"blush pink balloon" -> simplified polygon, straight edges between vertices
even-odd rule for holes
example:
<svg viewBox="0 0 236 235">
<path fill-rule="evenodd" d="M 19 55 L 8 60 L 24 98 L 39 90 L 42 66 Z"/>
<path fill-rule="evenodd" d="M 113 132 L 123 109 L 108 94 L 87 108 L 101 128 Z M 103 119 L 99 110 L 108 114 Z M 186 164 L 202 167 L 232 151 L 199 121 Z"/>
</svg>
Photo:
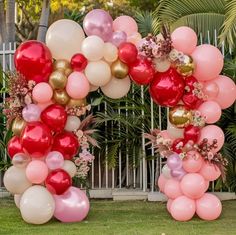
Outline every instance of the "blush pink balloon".
<svg viewBox="0 0 236 235">
<path fill-rule="evenodd" d="M 178 221 L 187 221 L 191 219 L 194 215 L 196 211 L 196 208 L 195 201 L 185 196 L 181 196 L 177 198 L 172 202 L 170 210 L 173 218 Z"/>
<path fill-rule="evenodd" d="M 201 169 L 200 168 L 199 174 L 201 174 L 205 179 L 205 180 L 209 181 L 213 181 L 219 178 L 221 174 L 221 171 L 220 171 L 218 166 L 215 165 L 208 162 L 204 162 Z"/>
<path fill-rule="evenodd" d="M 43 103 L 39 103 L 37 104 L 38 106 L 41 110 L 42 111 L 52 104 L 53 104 L 52 100 L 48 101 L 50 102 Z"/>
<path fill-rule="evenodd" d="M 217 219 L 220 215 L 222 211 L 222 205 L 220 200 L 214 195 L 209 193 L 205 193 L 200 199 L 196 200 L 196 212 L 199 217 L 204 220 L 208 220 L 209 221 Z"/>
<path fill-rule="evenodd" d="M 198 172 L 201 168 L 203 163 L 203 159 L 200 154 L 196 151 L 189 151 L 184 159 L 183 160 L 183 164 L 182 162 L 183 168 L 184 170 L 189 173 L 193 173 Z"/>
<path fill-rule="evenodd" d="M 38 83 L 33 89 L 32 94 L 33 100 L 39 103 L 45 103 L 50 101 L 53 95 L 53 91 L 51 87 L 48 83 L 44 82 L 40 82 L 42 83 Z"/>
<path fill-rule="evenodd" d="M 205 180 L 203 176 L 197 173 L 189 173 L 184 176 L 180 184 L 180 187 L 184 195 L 192 199 L 197 199 L 201 197 L 205 192 L 206 185 Z"/>
<path fill-rule="evenodd" d="M 196 47 L 197 45 L 197 36 L 194 30 L 189 27 L 183 26 L 175 29 L 171 35 L 171 38 L 173 47 L 179 51 L 183 52 L 183 53 L 188 55 L 192 53 Z"/>
<path fill-rule="evenodd" d="M 38 105 L 34 104 L 28 104 L 22 111 L 22 115 L 25 121 L 28 122 L 34 122 L 39 120 L 40 119 L 41 111 L 40 107 Z"/>
<path fill-rule="evenodd" d="M 197 78 L 200 81 L 206 81 L 211 80 L 218 76 L 220 73 L 223 67 L 224 62 L 223 57 L 219 49 L 211 45 L 205 44 L 196 47 L 196 48 L 191 55 L 195 64 L 195 70 L 193 76 Z"/>
<path fill-rule="evenodd" d="M 161 174 L 158 179 L 157 185 L 158 185 L 160 192 L 164 192 L 164 188 L 166 183 L 168 180 L 166 177 L 165 178 L 163 174 Z"/>
<path fill-rule="evenodd" d="M 205 192 L 208 190 L 210 183 L 209 181 L 205 181 Z"/>
<path fill-rule="evenodd" d="M 211 124 L 217 122 L 220 118 L 222 113 L 221 108 L 217 102 L 213 101 L 207 101 L 203 103 L 198 107 L 198 111 L 200 111 L 202 117 L 204 117 L 207 124 Z"/>
<path fill-rule="evenodd" d="M 138 31 L 138 26 L 136 22 L 133 18 L 129 16 L 124 15 L 116 18 L 113 22 L 113 30 L 116 31 L 123 31 L 129 36 L 133 34 Z"/>
<path fill-rule="evenodd" d="M 235 102 L 236 98 L 236 86 L 232 79 L 229 78 L 223 75 L 221 75 L 215 79 L 214 82 L 216 83 L 219 88 L 219 90 L 218 94 L 214 100 L 219 104 L 222 109 L 225 109 L 229 107 Z"/>
<path fill-rule="evenodd" d="M 217 83 L 214 82 L 214 80 L 211 81 L 203 83 L 203 93 L 207 96 L 207 100 L 214 100 L 217 96 L 219 92 L 219 88 L 217 84 Z"/>
<path fill-rule="evenodd" d="M 90 90 L 90 86 L 88 80 L 84 74 L 80 72 L 74 72 L 69 75 L 66 87 L 66 90 L 69 96 L 74 99 L 81 99 L 85 98 L 88 94 Z"/>
<path fill-rule="evenodd" d="M 127 34 L 125 32 L 121 31 L 116 31 L 115 33 L 114 31 L 110 39 L 109 40 L 111 43 L 117 47 L 119 47 L 120 44 L 127 41 Z"/>
<path fill-rule="evenodd" d="M 63 167 L 64 163 L 64 158 L 62 154 L 60 152 L 56 151 L 52 151 L 47 154 L 49 155 L 47 155 L 45 160 L 47 165 L 50 170 L 53 170 L 58 169 Z"/>
<path fill-rule="evenodd" d="M 33 160 L 27 165 L 26 170 L 26 175 L 29 181 L 34 184 L 41 184 L 46 178 L 48 174 L 48 168 L 46 164 L 42 161 L 38 160 Z"/>
<path fill-rule="evenodd" d="M 223 133 L 222 129 L 215 125 L 210 125 L 203 127 L 200 132 L 200 137 L 198 141 L 198 143 L 202 142 L 205 138 L 207 139 L 209 144 L 212 144 L 213 142 L 213 140 L 217 140 L 217 147 L 218 148 L 214 149 L 214 153 L 215 152 L 219 151 L 222 147 L 223 146 L 225 137 L 224 136 L 224 131 Z"/>
<path fill-rule="evenodd" d="M 168 199 L 167 204 L 167 209 L 169 213 L 171 213 L 171 209 L 170 211 L 173 200 L 172 199 Z"/>
<path fill-rule="evenodd" d="M 89 211 L 90 206 L 89 201 L 85 193 L 78 188 L 74 187 L 70 187 L 64 194 L 60 195 L 53 195 L 55 202 L 55 209 L 54 216 L 59 220 L 62 222 L 70 223 L 71 222 L 79 222 L 86 218 L 87 215 Z"/>
<path fill-rule="evenodd" d="M 183 194 L 181 190 L 179 181 L 178 181 L 175 179 L 168 179 L 166 183 L 164 188 L 164 192 L 167 197 L 171 199 L 175 199 L 180 196 L 183 195 Z"/>
</svg>

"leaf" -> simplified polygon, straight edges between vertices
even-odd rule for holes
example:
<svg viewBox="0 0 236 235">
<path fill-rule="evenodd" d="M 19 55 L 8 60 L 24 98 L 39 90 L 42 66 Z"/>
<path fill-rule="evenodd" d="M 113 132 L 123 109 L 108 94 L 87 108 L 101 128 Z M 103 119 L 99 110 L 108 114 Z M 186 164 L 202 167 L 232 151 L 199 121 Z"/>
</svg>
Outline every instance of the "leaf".
<svg viewBox="0 0 236 235">
<path fill-rule="evenodd" d="M 93 101 L 92 99 L 91 106 L 97 106 L 101 104 L 104 98 L 105 97 L 101 96 L 97 98 L 96 97 Z"/>
</svg>

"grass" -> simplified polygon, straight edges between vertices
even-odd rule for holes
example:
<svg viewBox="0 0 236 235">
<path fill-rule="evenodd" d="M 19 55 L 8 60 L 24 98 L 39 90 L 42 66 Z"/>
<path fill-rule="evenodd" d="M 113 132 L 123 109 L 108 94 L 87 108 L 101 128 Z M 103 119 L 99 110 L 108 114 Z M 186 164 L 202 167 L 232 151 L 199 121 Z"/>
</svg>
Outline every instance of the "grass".
<svg viewBox="0 0 236 235">
<path fill-rule="evenodd" d="M 0 234 L 5 235 L 12 235 L 16 234 L 21 235 L 36 235 L 40 234 L 45 235 L 88 235 L 92 234 L 99 235 L 113 234 L 115 235 L 124 234 L 131 235 L 135 234 L 152 235 L 206 235 L 236 235 L 236 201 L 228 201 L 223 203 L 223 212 L 221 216 L 218 220 L 209 222 L 200 220 L 199 218 L 195 217 L 189 222 L 175 222 L 166 211 L 164 203 L 157 203 L 140 201 L 124 202 L 117 202 L 106 200 L 99 200 L 91 201 L 91 210 L 86 220 L 80 223 L 76 223 L 64 224 L 59 222 L 54 219 L 44 225 L 34 225 L 26 224 L 21 218 L 19 210 L 15 206 L 13 200 L 9 198 L 0 199 Z"/>
</svg>

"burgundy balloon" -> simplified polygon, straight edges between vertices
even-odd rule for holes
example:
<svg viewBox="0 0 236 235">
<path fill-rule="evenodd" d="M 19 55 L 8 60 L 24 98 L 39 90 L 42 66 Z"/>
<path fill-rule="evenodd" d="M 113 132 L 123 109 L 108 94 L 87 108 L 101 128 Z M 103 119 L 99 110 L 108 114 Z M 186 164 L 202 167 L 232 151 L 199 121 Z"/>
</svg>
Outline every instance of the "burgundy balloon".
<svg viewBox="0 0 236 235">
<path fill-rule="evenodd" d="M 133 63 L 137 60 L 138 52 L 138 51 L 136 47 L 133 43 L 127 42 L 123 42 L 125 43 L 120 44 L 118 51 L 118 55 L 120 60 L 125 63 L 129 65 Z"/>
<path fill-rule="evenodd" d="M 183 77 L 177 73 L 175 69 L 171 68 L 169 70 L 163 73 L 156 73 L 152 82 L 150 86 L 149 91 L 155 103 L 156 103 L 162 106 L 172 107 L 176 106 L 182 97 L 184 92 L 185 85 Z"/>
<path fill-rule="evenodd" d="M 187 141 L 191 140 L 192 141 L 195 143 L 197 142 L 200 136 L 200 128 L 196 126 L 192 125 L 187 125 L 189 126 L 185 127 L 184 132 L 184 139 Z"/>
<path fill-rule="evenodd" d="M 31 41 L 27 41 L 22 43 L 17 49 L 14 56 L 14 61 L 16 69 L 19 72 L 28 80 L 33 80 L 37 83 L 42 82 L 47 82 L 52 71 L 53 70 L 52 57 L 50 50 L 46 47 L 46 45 L 38 41 L 32 40 Z"/>
<path fill-rule="evenodd" d="M 83 54 L 79 53 L 75 54 L 71 59 L 71 63 L 70 61 L 71 66 L 74 71 L 79 71 L 79 72 L 84 70 L 86 67 L 88 63 L 87 59 Z"/>
<path fill-rule="evenodd" d="M 15 137 L 12 137 L 8 143 L 7 148 L 8 153 L 11 159 L 13 158 L 15 154 L 19 153 L 23 153 L 24 152 L 22 146 L 20 142 L 20 138 L 17 136 L 13 136 Z"/>
</svg>

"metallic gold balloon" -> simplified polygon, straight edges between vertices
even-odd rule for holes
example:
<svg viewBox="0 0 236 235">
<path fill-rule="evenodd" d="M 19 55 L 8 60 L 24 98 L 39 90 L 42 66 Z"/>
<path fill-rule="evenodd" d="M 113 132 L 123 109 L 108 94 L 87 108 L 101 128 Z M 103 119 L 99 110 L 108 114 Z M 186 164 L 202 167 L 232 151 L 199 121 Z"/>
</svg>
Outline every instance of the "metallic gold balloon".
<svg viewBox="0 0 236 235">
<path fill-rule="evenodd" d="M 12 131 L 14 135 L 19 136 L 21 135 L 21 133 L 25 127 L 26 125 L 26 123 L 24 119 L 18 117 L 16 118 L 15 119 L 12 124 Z"/>
<path fill-rule="evenodd" d="M 68 69 L 64 70 L 64 74 L 68 77 L 73 71 L 71 68 L 66 68 Z"/>
<path fill-rule="evenodd" d="M 82 99 L 70 99 L 70 100 L 67 105 L 69 107 L 79 106 L 77 107 L 85 106 L 87 103 L 86 98 Z"/>
<path fill-rule="evenodd" d="M 53 100 L 57 103 L 61 105 L 65 105 L 69 102 L 70 98 L 68 94 L 67 94 L 65 90 L 55 90 L 53 96 Z"/>
<path fill-rule="evenodd" d="M 60 70 L 58 69 L 65 70 L 68 68 L 71 68 L 69 61 L 61 59 L 62 60 L 56 60 L 54 63 L 54 70 Z"/>
<path fill-rule="evenodd" d="M 125 78 L 128 74 L 128 66 L 124 63 L 119 60 L 116 60 L 115 62 L 111 64 L 111 72 L 113 76 L 119 79 L 121 79 Z"/>
<path fill-rule="evenodd" d="M 53 89 L 61 89 L 65 88 L 67 81 L 67 77 L 63 71 L 61 70 L 57 70 L 55 71 L 50 75 L 49 79 L 49 83 Z"/>
<path fill-rule="evenodd" d="M 179 74 L 183 76 L 187 76 L 187 77 L 192 75 L 194 71 L 194 66 L 195 68 L 194 63 L 192 57 L 185 55 L 184 54 L 184 59 L 180 64 L 179 62 L 176 66 L 176 69 Z"/>
<path fill-rule="evenodd" d="M 172 125 L 178 128 L 183 128 L 190 124 L 192 122 L 193 116 L 191 110 L 187 110 L 183 105 L 179 105 L 175 107 L 171 109 L 170 108 L 169 116 L 169 120 Z"/>
</svg>

